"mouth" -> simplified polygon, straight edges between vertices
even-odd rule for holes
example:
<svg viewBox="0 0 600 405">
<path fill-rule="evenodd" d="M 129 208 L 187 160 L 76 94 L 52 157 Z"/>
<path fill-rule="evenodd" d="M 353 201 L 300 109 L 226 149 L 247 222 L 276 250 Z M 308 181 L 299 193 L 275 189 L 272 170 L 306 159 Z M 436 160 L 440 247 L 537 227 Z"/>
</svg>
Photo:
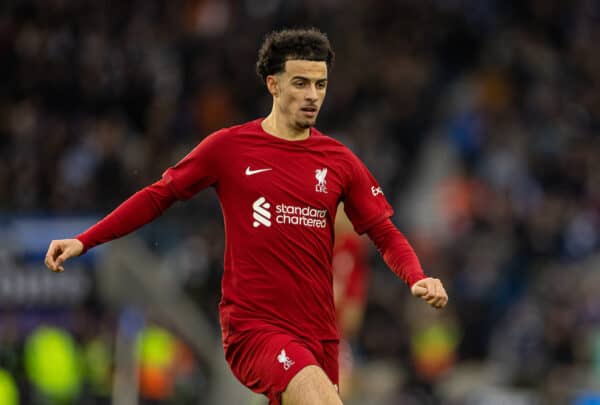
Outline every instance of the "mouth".
<svg viewBox="0 0 600 405">
<path fill-rule="evenodd" d="M 317 115 L 318 109 L 316 106 L 305 106 L 300 109 L 304 114 L 310 117 L 313 117 Z"/>
</svg>

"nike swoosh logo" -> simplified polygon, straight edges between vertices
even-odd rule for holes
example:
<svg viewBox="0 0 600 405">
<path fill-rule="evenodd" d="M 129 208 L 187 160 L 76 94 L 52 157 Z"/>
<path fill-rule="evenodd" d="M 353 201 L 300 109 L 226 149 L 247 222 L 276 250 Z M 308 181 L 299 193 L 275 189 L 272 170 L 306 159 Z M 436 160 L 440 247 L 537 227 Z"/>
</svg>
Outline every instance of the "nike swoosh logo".
<svg viewBox="0 0 600 405">
<path fill-rule="evenodd" d="M 248 176 L 272 170 L 272 168 L 259 169 L 255 170 L 251 170 L 249 165 L 246 169 L 245 174 Z"/>
</svg>

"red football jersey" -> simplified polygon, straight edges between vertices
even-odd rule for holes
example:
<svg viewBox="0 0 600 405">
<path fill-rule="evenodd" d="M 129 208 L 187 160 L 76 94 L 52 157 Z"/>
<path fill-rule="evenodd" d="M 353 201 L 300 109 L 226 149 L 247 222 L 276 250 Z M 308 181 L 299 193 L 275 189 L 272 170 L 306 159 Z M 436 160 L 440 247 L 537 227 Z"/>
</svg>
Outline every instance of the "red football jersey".
<svg viewBox="0 0 600 405">
<path fill-rule="evenodd" d="M 344 200 L 347 213 L 356 231 L 361 234 L 378 222 L 391 216 L 393 211 L 370 172 L 350 150 L 339 142 L 312 128 L 307 140 L 289 141 L 269 135 L 261 127 L 262 118 L 245 124 L 221 130 L 207 137 L 180 162 L 166 171 L 163 176 L 178 199 L 188 199 L 205 187 L 212 186 L 216 189 L 224 216 L 226 243 L 220 314 L 224 342 L 239 333 L 250 329 L 274 327 L 305 337 L 323 340 L 338 338 L 335 315 L 331 273 L 334 219 L 339 202 Z"/>
</svg>

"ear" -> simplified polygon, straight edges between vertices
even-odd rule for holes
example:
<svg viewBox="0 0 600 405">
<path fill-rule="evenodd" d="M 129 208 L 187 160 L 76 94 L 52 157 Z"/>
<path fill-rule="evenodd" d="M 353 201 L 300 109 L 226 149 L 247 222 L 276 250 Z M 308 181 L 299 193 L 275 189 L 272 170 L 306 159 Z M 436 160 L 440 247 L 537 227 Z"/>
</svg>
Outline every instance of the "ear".
<svg viewBox="0 0 600 405">
<path fill-rule="evenodd" d="M 275 75 L 270 75 L 266 77 L 266 83 L 268 90 L 271 94 L 273 97 L 277 97 L 279 93 L 279 78 Z"/>
</svg>

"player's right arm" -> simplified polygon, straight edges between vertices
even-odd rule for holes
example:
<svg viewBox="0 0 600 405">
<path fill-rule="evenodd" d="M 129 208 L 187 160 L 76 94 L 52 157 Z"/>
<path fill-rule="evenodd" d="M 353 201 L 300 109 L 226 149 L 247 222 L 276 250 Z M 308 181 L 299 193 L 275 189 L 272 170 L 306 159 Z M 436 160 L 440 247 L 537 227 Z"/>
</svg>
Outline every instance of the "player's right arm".
<svg viewBox="0 0 600 405">
<path fill-rule="evenodd" d="M 177 200 L 176 196 L 163 179 L 149 186 L 134 194 L 103 219 L 75 238 L 69 239 L 53 240 L 50 244 L 45 259 L 46 266 L 51 270 L 57 272 L 64 271 L 63 263 L 69 258 L 81 255 L 93 247 L 128 234 L 152 221 L 159 216 Z"/>
<path fill-rule="evenodd" d="M 82 254 L 97 245 L 125 236 L 157 218 L 176 201 L 189 199 L 199 191 L 217 182 L 218 163 L 215 159 L 219 147 L 218 143 L 220 138 L 217 133 L 206 138 L 178 163 L 163 173 L 162 179 L 134 194 L 108 215 L 84 232 L 71 239 L 53 240 L 50 244 L 45 259 L 46 266 L 53 271 L 58 272 L 64 271 L 63 263 L 68 259 Z"/>
</svg>

